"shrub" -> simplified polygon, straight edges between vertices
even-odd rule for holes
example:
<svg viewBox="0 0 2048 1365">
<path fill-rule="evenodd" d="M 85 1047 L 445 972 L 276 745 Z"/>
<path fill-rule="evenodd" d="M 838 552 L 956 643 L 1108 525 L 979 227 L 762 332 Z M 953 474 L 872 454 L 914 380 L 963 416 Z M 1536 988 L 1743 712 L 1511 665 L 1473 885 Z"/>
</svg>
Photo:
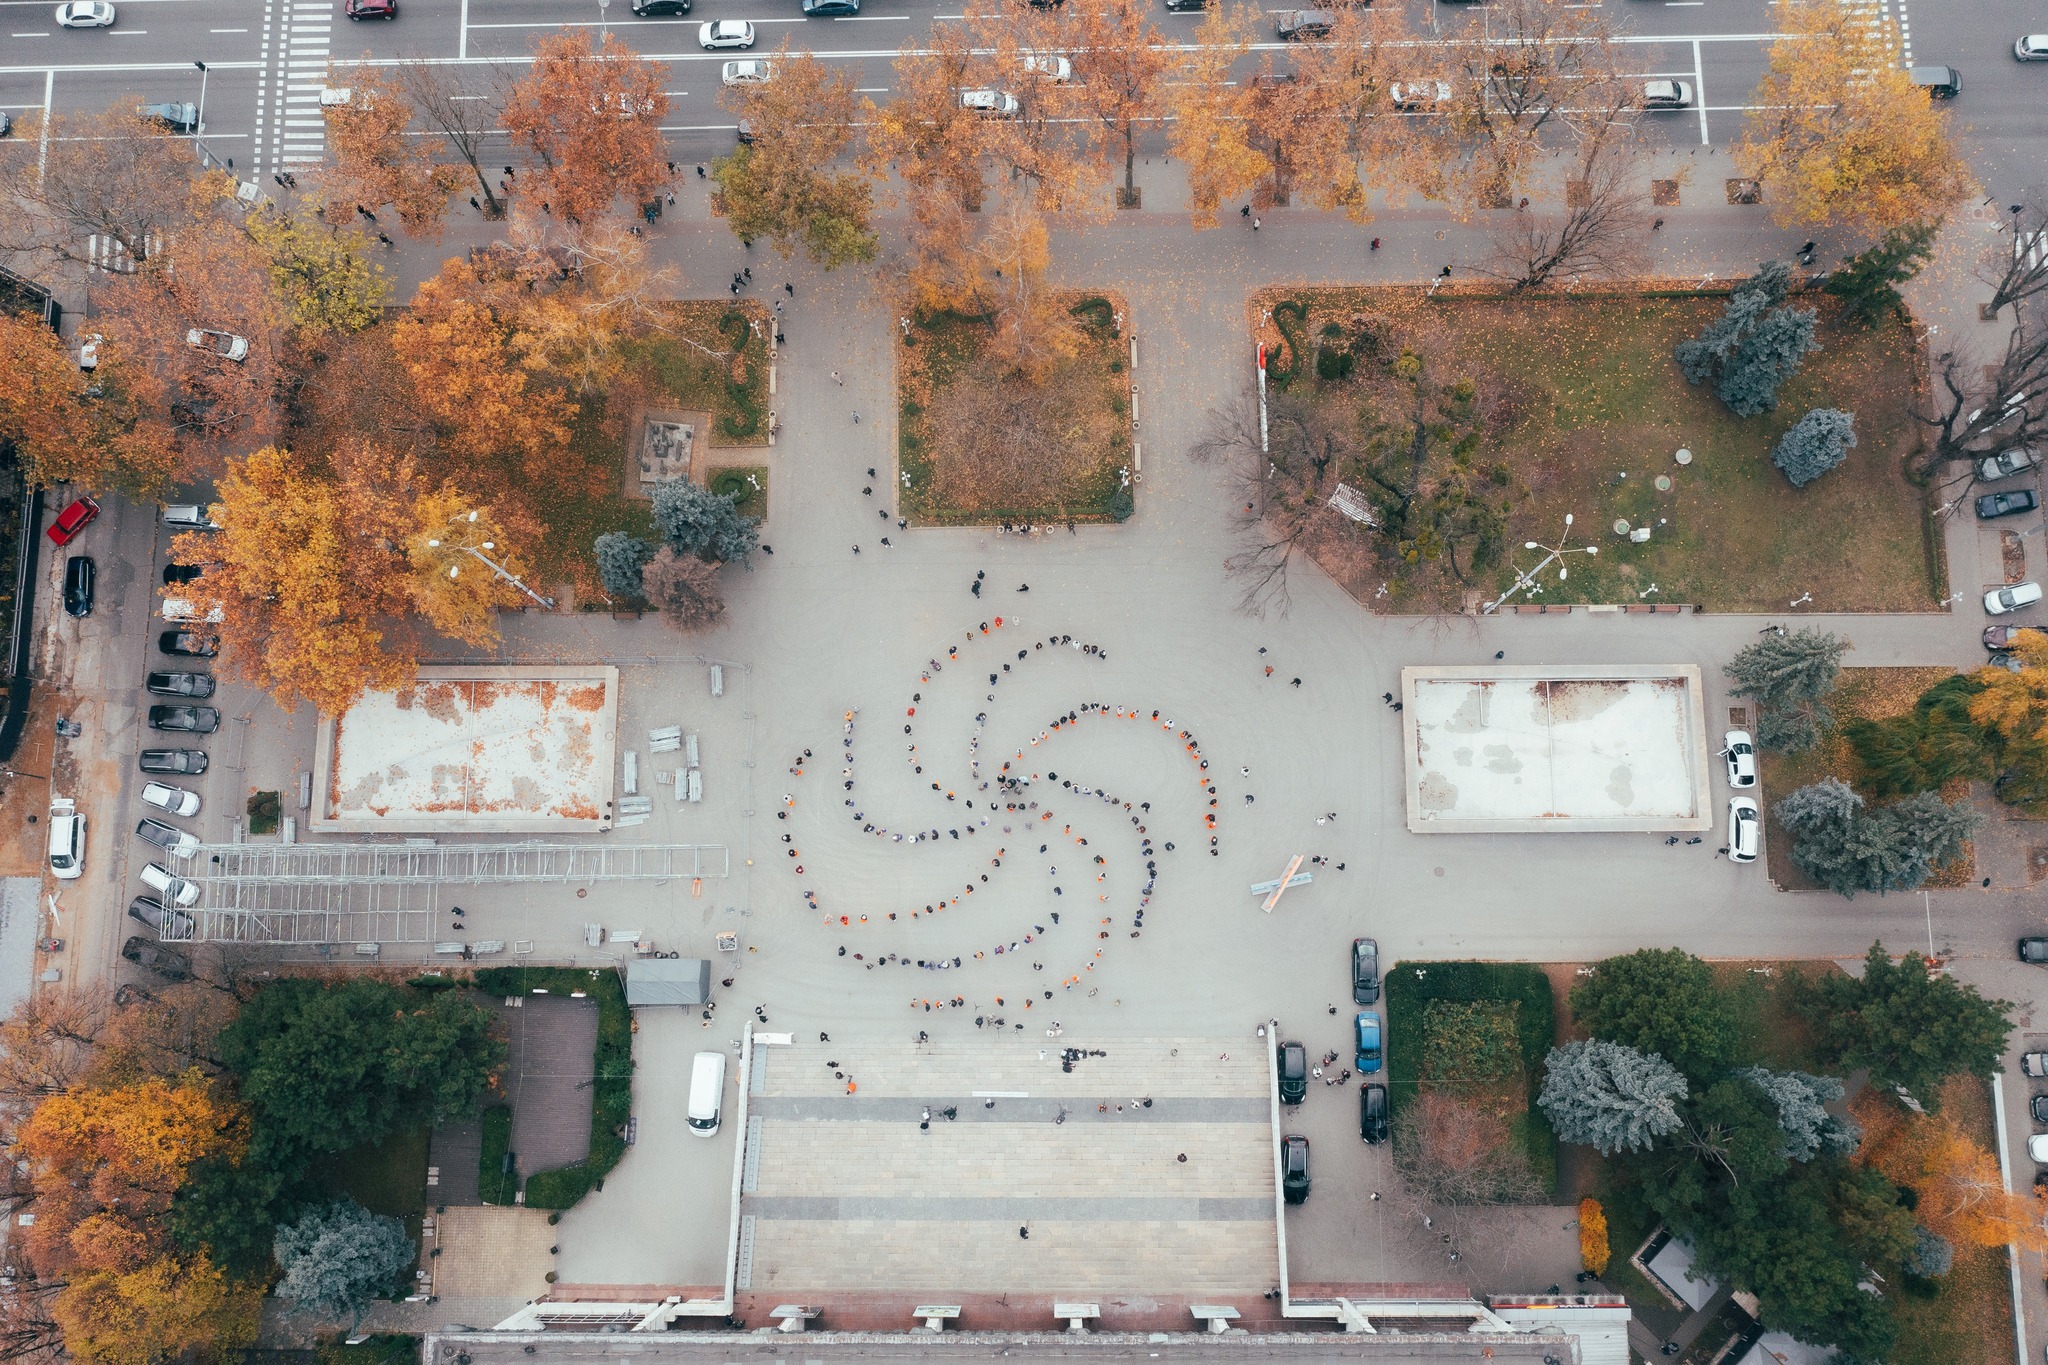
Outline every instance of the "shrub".
<svg viewBox="0 0 2048 1365">
<path fill-rule="evenodd" d="M 1497 1079 L 1516 1075 L 1522 1066 L 1517 1029 L 1519 1002 L 1494 1000 L 1469 1001 L 1431 1000 L 1423 1009 L 1424 1034 L 1421 1079 L 1433 1082 Z"/>
<path fill-rule="evenodd" d="M 1318 379 L 1332 382 L 1349 378 L 1355 369 L 1356 358 L 1350 351 L 1318 350 L 1316 364 Z"/>
<path fill-rule="evenodd" d="M 269 834 L 277 832 L 281 817 L 281 794 L 274 791 L 260 791 L 249 795 L 246 805 L 249 834 Z"/>
<path fill-rule="evenodd" d="M 1302 334 L 1307 318 L 1307 307 L 1297 300 L 1289 299 L 1276 303 L 1272 311 L 1273 320 L 1283 339 L 1282 355 L 1277 357 L 1269 353 L 1267 360 L 1267 377 L 1278 387 L 1286 387 L 1297 376 L 1302 348 Z"/>
<path fill-rule="evenodd" d="M 1581 1200 L 1579 1207 L 1579 1238 L 1582 1267 L 1596 1276 L 1604 1274 L 1611 1256 L 1607 1219 L 1600 1203 L 1591 1197 Z"/>
<path fill-rule="evenodd" d="M 1119 523 L 1126 521 L 1134 514 L 1135 506 L 1133 496 L 1126 490 L 1120 489 L 1110 496 L 1106 505 L 1106 510 L 1111 519 Z"/>
<path fill-rule="evenodd" d="M 1085 325 L 1116 335 L 1115 307 L 1109 300 L 1100 296 L 1091 296 L 1078 302 L 1069 309 L 1070 315 L 1080 319 Z"/>
<path fill-rule="evenodd" d="M 643 594 L 643 572 L 654 551 L 654 545 L 628 532 L 614 531 L 598 536 L 592 545 L 603 590 L 613 598 L 626 601 L 638 600 Z"/>
</svg>

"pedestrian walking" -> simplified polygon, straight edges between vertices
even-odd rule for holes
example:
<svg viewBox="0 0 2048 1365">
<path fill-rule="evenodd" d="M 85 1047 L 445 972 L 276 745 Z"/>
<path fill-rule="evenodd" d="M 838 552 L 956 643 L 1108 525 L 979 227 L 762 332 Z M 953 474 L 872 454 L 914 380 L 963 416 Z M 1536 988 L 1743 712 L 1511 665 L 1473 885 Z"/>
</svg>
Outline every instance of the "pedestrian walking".
<svg viewBox="0 0 2048 1365">
<path fill-rule="evenodd" d="M 794 295 L 794 287 L 792 282 L 785 282 L 783 287 L 790 298 L 793 299 Z"/>
<path fill-rule="evenodd" d="M 853 424 L 857 425 L 860 424 L 861 418 L 857 410 L 852 413 L 852 418 Z"/>
<path fill-rule="evenodd" d="M 1496 661 L 1504 660 L 1504 650 L 1497 651 L 1494 657 Z"/>
<path fill-rule="evenodd" d="M 1249 218 L 1251 214 L 1251 205 L 1248 203 L 1241 207 L 1240 213 L 1242 218 Z"/>
<path fill-rule="evenodd" d="M 470 196 L 469 201 L 473 209 L 481 211 L 481 205 L 478 199 L 474 196 Z"/>
<path fill-rule="evenodd" d="M 779 318 L 782 313 L 784 305 L 782 300 L 777 300 L 773 305 L 773 312 Z"/>
<path fill-rule="evenodd" d="M 750 265 L 743 267 L 742 274 L 747 283 L 751 283 L 752 278 Z"/>
<path fill-rule="evenodd" d="M 831 379 L 836 385 L 844 386 L 844 381 L 839 372 L 833 369 L 830 374 Z"/>
<path fill-rule="evenodd" d="M 760 547 L 764 554 L 772 555 L 774 552 L 771 546 L 764 543 Z"/>
<path fill-rule="evenodd" d="M 1663 217 L 1658 217 L 1653 222 L 1653 231 L 1660 230 L 1664 223 Z"/>
<path fill-rule="evenodd" d="M 1291 680 L 1291 685 L 1298 689 L 1302 684 L 1302 678 L 1296 677 Z"/>
<path fill-rule="evenodd" d="M 861 552 L 860 547 L 857 543 L 852 546 L 852 553 L 858 556 Z"/>
<path fill-rule="evenodd" d="M 695 168 L 698 178 L 702 179 L 706 178 L 706 170 L 703 164 L 699 163 Z"/>
<path fill-rule="evenodd" d="M 1370 248 L 1371 251 L 1376 252 L 1381 248 L 1381 238 L 1375 237 L 1371 239 Z"/>
<path fill-rule="evenodd" d="M 1255 215 L 1252 220 L 1252 228 L 1255 233 L 1261 229 L 1261 219 Z"/>
<path fill-rule="evenodd" d="M 1452 274 L 1452 267 L 1447 264 L 1441 268 L 1439 278 L 1449 278 Z"/>
<path fill-rule="evenodd" d="M 883 547 L 893 547 L 890 538 L 886 537 L 882 537 L 880 542 Z"/>
<path fill-rule="evenodd" d="M 1019 593 L 1028 593 L 1030 590 L 1028 583 L 1022 584 L 1015 590 Z"/>
</svg>

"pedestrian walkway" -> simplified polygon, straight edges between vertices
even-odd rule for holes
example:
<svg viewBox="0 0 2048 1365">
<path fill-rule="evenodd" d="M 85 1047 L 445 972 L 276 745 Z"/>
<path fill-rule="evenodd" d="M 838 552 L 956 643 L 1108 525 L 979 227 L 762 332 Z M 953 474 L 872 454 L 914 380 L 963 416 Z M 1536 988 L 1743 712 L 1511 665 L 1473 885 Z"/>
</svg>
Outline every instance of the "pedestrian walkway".
<svg viewBox="0 0 2048 1365">
<path fill-rule="evenodd" d="M 334 11 L 334 0 L 285 0 L 277 22 L 280 29 L 273 62 L 264 88 L 259 90 L 257 114 L 258 150 L 254 172 L 258 179 L 270 170 L 290 170 L 299 165 L 317 165 L 325 159 L 324 117 L 320 97 L 327 78 Z M 268 116 L 268 138 L 263 137 Z"/>
</svg>

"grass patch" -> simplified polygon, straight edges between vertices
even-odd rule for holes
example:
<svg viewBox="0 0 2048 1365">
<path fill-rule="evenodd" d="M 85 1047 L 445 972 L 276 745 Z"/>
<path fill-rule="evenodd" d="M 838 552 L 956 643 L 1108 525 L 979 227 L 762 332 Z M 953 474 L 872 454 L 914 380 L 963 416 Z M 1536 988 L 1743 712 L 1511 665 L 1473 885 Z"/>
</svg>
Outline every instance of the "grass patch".
<svg viewBox="0 0 2048 1365">
<path fill-rule="evenodd" d="M 1812 890 L 1821 889 L 1794 864 L 1791 857 L 1791 837 L 1770 811 L 1776 799 L 1830 775 L 1861 789 L 1866 776 L 1841 731 L 1853 719 L 1881 720 L 1908 714 L 1923 691 L 1957 671 L 1946 667 L 1844 668 L 1825 702 L 1831 721 L 1814 746 L 1798 756 L 1760 750 L 1759 782 L 1772 798 L 1759 802 L 1765 806 L 1767 867 L 1772 880 L 1784 889 Z M 1937 867 L 1926 884 L 1930 887 L 1960 887 L 1976 879 L 1973 846 L 1966 845 L 1964 855 L 1953 863 Z M 1945 786 L 1940 795 L 1950 802 L 1968 797 L 1968 782 L 1955 782 Z"/>
<path fill-rule="evenodd" d="M 280 793 L 273 791 L 259 791 L 251 794 L 246 801 L 246 811 L 249 833 L 253 835 L 275 834 L 279 829 L 282 809 Z"/>
<path fill-rule="evenodd" d="M 736 497 L 738 510 L 744 515 L 760 521 L 766 521 L 768 505 L 769 470 L 767 466 L 727 466 L 710 469 L 706 487 L 712 492 Z"/>
<path fill-rule="evenodd" d="M 1829 1065 L 1816 1048 L 1812 1025 L 1794 1007 L 1804 984 L 1819 976 L 1840 974 L 1841 969 L 1832 962 L 1721 962 L 1709 964 L 1715 986 L 1731 1007 L 1737 1024 L 1737 1054 L 1748 1062 L 1782 1070 L 1798 1070 L 1813 1073 L 1829 1072 Z"/>
<path fill-rule="evenodd" d="M 479 1190 L 482 1201 L 487 1204 L 509 1205 L 514 1203 L 519 1184 L 517 1170 L 505 1171 L 505 1159 L 510 1147 L 513 1112 L 509 1106 L 490 1106 L 481 1115 L 482 1137 L 479 1171 Z"/>
<path fill-rule="evenodd" d="M 319 1158 L 312 1170 L 317 1184 L 331 1197 L 349 1197 L 372 1212 L 401 1218 L 409 1235 L 418 1238 L 426 1205 L 430 1126 L 394 1132 L 379 1140 Z"/>
<path fill-rule="evenodd" d="M 1131 515 L 1132 501 L 1121 474 L 1131 458 L 1131 396 L 1127 343 L 1115 321 L 1121 305 L 1101 296 L 1074 296 L 1069 309 L 1080 325 L 1080 349 L 1037 386 L 1015 378 L 996 380 L 985 359 L 993 329 L 987 320 L 948 312 L 918 319 L 898 354 L 899 482 L 897 497 L 902 514 L 920 524 L 967 525 L 1001 523 L 1119 522 Z M 991 421 L 1046 433 L 1043 442 L 1029 448 L 1043 459 L 1006 454 L 1009 463 L 999 470 L 987 450 L 966 448 L 977 423 L 961 419 L 964 412 L 981 414 L 981 430 Z M 1032 421 L 1020 420 L 1018 403 L 1036 415 Z"/>
<path fill-rule="evenodd" d="M 1466 962 L 1401 962 L 1385 979 L 1387 1073 L 1390 1107 L 1395 1121 L 1426 1080 L 1425 1053 L 1431 1007 L 1437 1005 L 1439 1019 L 1495 1029 L 1512 1020 L 1515 1049 L 1515 1094 L 1509 1097 L 1520 1107 L 1511 1123 L 1544 1190 L 1556 1191 L 1557 1138 L 1533 1100 L 1556 1032 L 1550 981 L 1540 968 L 1525 964 Z M 1483 1006 L 1477 1010 L 1442 1011 L 1442 1002 Z"/>
<path fill-rule="evenodd" d="M 1358 403 L 1386 377 L 1385 362 L 1405 345 L 1426 356 L 1439 377 L 1468 376 L 1477 383 L 1484 423 L 1475 465 L 1506 464 L 1521 490 L 1503 541 L 1554 543 L 1567 512 L 1576 514 L 1573 540 L 1600 546 L 1598 557 L 1574 556 L 1567 583 L 1547 574 L 1540 603 L 1629 603 L 1656 584 L 1655 600 L 1730 612 L 1770 610 L 1811 591 L 1814 610 L 1930 611 L 1943 591 L 1926 495 L 1901 473 L 1920 436 L 1905 407 L 1913 388 L 1912 338 L 1900 325 L 1867 330 L 1842 320 L 1837 301 L 1812 293 L 1795 301 L 1818 310 L 1820 350 L 1780 392 L 1778 410 L 1753 419 L 1736 419 L 1706 386 L 1689 386 L 1676 366 L 1672 350 L 1722 313 L 1723 297 L 1690 295 L 1539 298 L 1428 297 L 1415 289 L 1351 289 L 1275 291 L 1262 298 L 1260 338 L 1275 348 L 1286 391 L 1319 403 Z M 1375 555 L 1369 568 L 1341 577 L 1355 592 L 1389 582 L 1388 611 L 1458 611 L 1468 590 L 1493 596 L 1514 581 L 1507 562 L 1457 580 L 1440 560 L 1408 565 Z M 1856 412 L 1859 443 L 1842 465 L 1802 490 L 1794 489 L 1769 460 L 1776 438 L 1810 409 L 1826 405 Z M 1378 324 L 1388 336 L 1380 358 L 1358 357 L 1356 376 L 1317 346 L 1327 327 L 1348 330 L 1355 319 Z M 1649 543 L 1634 545 L 1609 529 L 1617 519 L 1654 529 Z M 1673 462 L 1681 446 L 1694 454 L 1689 467 Z M 1539 556 L 1517 551 L 1525 568 Z"/>
<path fill-rule="evenodd" d="M 624 1130 L 631 1114 L 633 1062 L 631 1044 L 631 1021 L 620 976 L 617 972 L 574 968 L 506 967 L 481 969 L 472 976 L 475 987 L 491 995 L 521 995 L 540 989 L 564 995 L 583 990 L 597 1003 L 599 1014 L 592 1093 L 593 1120 L 588 1158 L 569 1166 L 528 1175 L 525 1182 L 525 1204 L 532 1208 L 565 1209 L 575 1204 L 614 1168 L 625 1154 Z"/>
<path fill-rule="evenodd" d="M 1898 1340 L 1887 1360 L 1890 1365 L 1948 1365 L 1961 1361 L 1995 1361 L 2010 1358 L 2014 1341 L 2010 1281 L 2005 1249 L 1957 1245 L 1951 1271 L 1939 1279 L 1931 1297 L 1902 1286 L 1889 1286 L 1886 1291 L 1901 1328 Z"/>
<path fill-rule="evenodd" d="M 420 1355 L 420 1338 L 406 1334 L 378 1333 L 355 1345 L 349 1345 L 337 1338 L 320 1342 L 311 1353 L 318 1365 L 415 1365 Z"/>
</svg>

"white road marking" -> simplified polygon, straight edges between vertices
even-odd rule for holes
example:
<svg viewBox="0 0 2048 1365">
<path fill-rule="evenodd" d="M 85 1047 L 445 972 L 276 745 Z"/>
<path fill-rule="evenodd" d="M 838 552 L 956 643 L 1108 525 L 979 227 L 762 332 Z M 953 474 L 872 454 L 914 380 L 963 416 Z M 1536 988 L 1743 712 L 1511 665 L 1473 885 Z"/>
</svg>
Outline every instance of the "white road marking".
<svg viewBox="0 0 2048 1365">
<path fill-rule="evenodd" d="M 10 36 L 14 38 L 35 38 L 53 36 L 49 31 L 41 32 L 22 32 L 12 33 Z"/>
<path fill-rule="evenodd" d="M 240 34 L 249 32 L 248 28 L 216 28 L 208 31 L 213 34 Z"/>
<path fill-rule="evenodd" d="M 1692 45 L 1693 55 L 1693 77 L 1695 84 L 1694 95 L 1699 107 L 1700 134 L 1703 145 L 1710 145 L 1704 83 L 1702 49 L 1696 40 Z"/>
</svg>

